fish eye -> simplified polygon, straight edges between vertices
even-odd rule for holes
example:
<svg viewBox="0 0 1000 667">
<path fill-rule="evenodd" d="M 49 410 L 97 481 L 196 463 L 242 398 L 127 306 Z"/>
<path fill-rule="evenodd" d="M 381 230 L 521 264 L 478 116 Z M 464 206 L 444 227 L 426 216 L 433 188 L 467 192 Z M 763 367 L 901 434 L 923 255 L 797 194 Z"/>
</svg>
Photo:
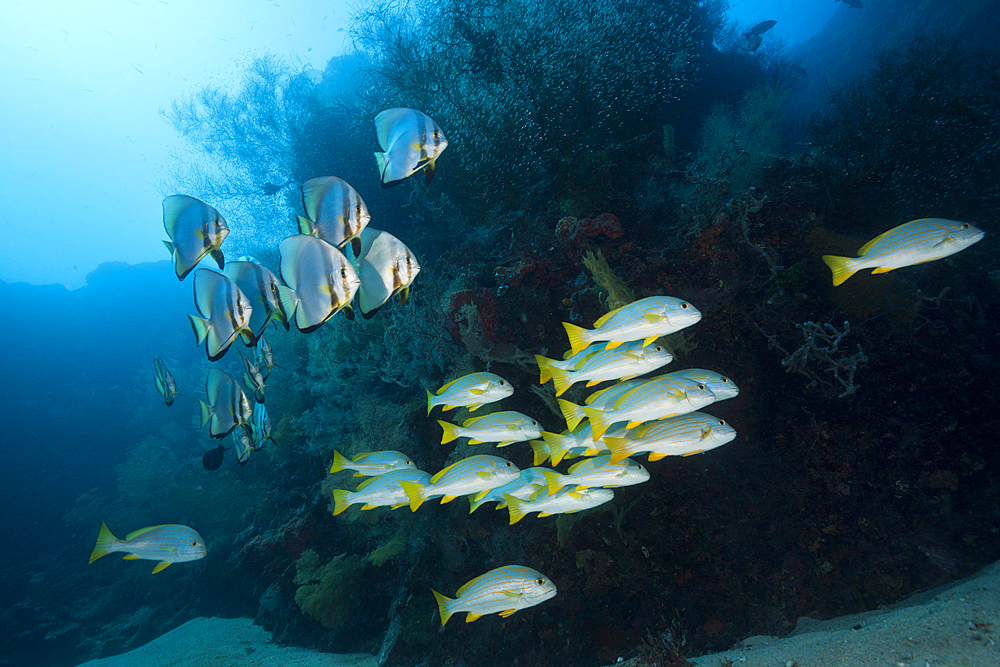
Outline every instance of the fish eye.
<svg viewBox="0 0 1000 667">
<path fill-rule="evenodd" d="M 197 541 L 193 541 L 195 542 L 192 542 L 192 546 L 197 547 L 199 543 Z"/>
<path fill-rule="evenodd" d="M 535 584 L 540 586 L 545 584 L 544 580 L 545 579 L 539 578 L 535 580 Z"/>
<path fill-rule="evenodd" d="M 505 381 L 504 380 L 500 380 L 498 384 L 500 385 L 498 386 L 503 386 L 505 385 Z"/>
<path fill-rule="evenodd" d="M 663 351 L 663 347 L 658 345 L 654 347 L 655 352 L 656 351 Z"/>
<path fill-rule="evenodd" d="M 698 389 L 702 390 L 706 389 L 706 385 L 704 383 L 701 383 L 698 385 Z"/>
<path fill-rule="evenodd" d="M 685 309 L 689 308 L 689 304 L 686 302 L 682 302 L 680 306 L 682 308 L 680 309 Z"/>
<path fill-rule="evenodd" d="M 342 277 L 346 278 L 347 277 L 347 273 L 345 268 L 341 268 L 341 270 L 340 272 Z"/>
<path fill-rule="evenodd" d="M 720 426 L 725 426 L 726 424 L 725 420 L 720 419 L 718 422 Z"/>
<path fill-rule="evenodd" d="M 506 462 L 505 465 L 505 467 L 509 468 L 513 465 L 509 462 Z"/>
<path fill-rule="evenodd" d="M 722 383 L 728 383 L 729 381 L 729 379 L 725 377 L 722 377 L 721 380 Z"/>
<path fill-rule="evenodd" d="M 965 229 L 969 229 L 971 225 L 968 223 L 963 223 L 962 227 L 963 231 Z"/>
<path fill-rule="evenodd" d="M 531 422 L 532 427 L 533 426 L 538 426 L 538 425 L 537 421 L 533 420 Z"/>
</svg>

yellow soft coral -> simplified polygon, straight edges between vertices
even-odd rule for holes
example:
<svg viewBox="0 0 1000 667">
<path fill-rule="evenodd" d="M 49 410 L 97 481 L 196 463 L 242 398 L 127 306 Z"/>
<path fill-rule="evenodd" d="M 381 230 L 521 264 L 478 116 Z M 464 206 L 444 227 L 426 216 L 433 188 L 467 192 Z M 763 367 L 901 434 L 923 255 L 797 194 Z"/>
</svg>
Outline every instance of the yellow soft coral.
<svg viewBox="0 0 1000 667">
<path fill-rule="evenodd" d="M 303 612 L 317 620 L 326 628 L 337 628 L 349 619 L 360 591 L 365 564 L 361 558 L 355 555 L 340 554 L 322 566 L 319 557 L 314 550 L 306 550 L 296 561 L 296 574 L 294 582 L 299 586 L 295 594 L 295 601 Z"/>
<path fill-rule="evenodd" d="M 623 280 L 614 273 L 607 264 L 602 252 L 599 249 L 596 255 L 589 251 L 583 257 L 584 266 L 590 271 L 596 283 L 606 295 L 606 305 L 609 311 L 617 309 L 634 301 L 634 294 L 628 289 Z"/>
</svg>

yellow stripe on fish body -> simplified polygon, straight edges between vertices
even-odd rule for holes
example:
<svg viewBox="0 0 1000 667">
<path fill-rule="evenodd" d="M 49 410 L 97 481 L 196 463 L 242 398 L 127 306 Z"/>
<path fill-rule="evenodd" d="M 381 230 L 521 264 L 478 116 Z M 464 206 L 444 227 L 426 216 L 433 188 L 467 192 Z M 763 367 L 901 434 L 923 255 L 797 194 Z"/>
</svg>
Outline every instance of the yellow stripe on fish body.
<svg viewBox="0 0 1000 667">
<path fill-rule="evenodd" d="M 224 258 L 220 247 L 230 231 L 225 221 L 215 208 L 199 200 L 185 195 L 170 195 L 162 201 L 164 228 L 170 238 L 165 244 L 175 258 L 175 273 L 181 281 L 192 271 L 206 254 L 210 254 L 221 270 L 224 265 Z"/>
<path fill-rule="evenodd" d="M 612 453 L 608 452 L 581 461 L 570 467 L 567 474 L 560 474 L 553 470 L 546 471 L 544 475 L 547 483 L 548 494 L 553 496 L 560 488 L 572 486 L 591 488 L 596 487 L 615 487 L 635 485 L 648 481 L 650 473 L 640 464 L 627 458 L 619 462 L 611 462 Z"/>
<path fill-rule="evenodd" d="M 441 504 L 447 503 L 461 495 L 478 495 L 485 496 L 488 490 L 499 487 L 516 479 L 520 473 L 519 468 L 505 459 L 489 455 L 475 455 L 461 460 L 436 473 L 427 485 L 408 483 L 402 485 L 410 501 L 411 510 L 416 511 L 425 500 L 441 496 Z"/>
<path fill-rule="evenodd" d="M 401 468 L 368 479 L 362 482 L 354 492 L 336 488 L 332 493 L 335 505 L 333 514 L 338 515 L 351 506 L 357 504 L 363 504 L 362 510 L 368 510 L 383 506 L 390 506 L 394 509 L 405 506 L 409 503 L 409 499 L 402 485 L 404 483 L 423 485 L 429 484 L 431 475 L 423 471 L 412 468 Z"/>
<path fill-rule="evenodd" d="M 569 387 L 578 382 L 586 382 L 589 387 L 604 381 L 627 379 L 646 374 L 671 362 L 674 358 L 663 346 L 657 345 L 644 346 L 643 341 L 630 341 L 620 346 L 610 349 L 599 349 L 577 362 L 570 371 L 550 365 L 549 373 L 554 382 L 557 397 L 565 392 Z"/>
<path fill-rule="evenodd" d="M 652 380 L 647 381 L 618 398 L 611 410 L 599 409 L 593 406 L 580 408 L 590 420 L 594 438 L 601 438 L 610 425 L 619 422 L 627 422 L 630 428 L 644 421 L 661 419 L 697 410 L 715 401 L 717 397 L 704 385 L 682 377 L 661 376 Z"/>
<path fill-rule="evenodd" d="M 937 218 L 923 218 L 908 222 L 889 230 L 873 239 L 859 249 L 857 258 L 823 255 L 822 260 L 831 268 L 834 287 L 840 285 L 858 271 L 867 268 L 873 268 L 873 274 L 888 272 L 895 269 L 937 260 L 954 254 L 976 243 L 984 237 L 985 232 L 969 223 Z"/>
<path fill-rule="evenodd" d="M 443 627 L 454 613 L 467 612 L 466 622 L 471 622 L 486 614 L 499 613 L 503 618 L 523 609 L 529 608 L 554 597 L 557 592 L 555 584 L 543 574 L 531 568 L 517 565 L 507 565 L 492 570 L 471 580 L 459 589 L 454 600 L 432 590 L 438 605 Z"/>
<path fill-rule="evenodd" d="M 374 452 L 359 453 L 348 459 L 334 449 L 334 461 L 330 469 L 331 474 L 345 470 L 355 470 L 354 476 L 378 476 L 396 470 L 416 467 L 412 460 L 403 453 L 393 450 L 385 450 Z"/>
<path fill-rule="evenodd" d="M 642 340 L 644 345 L 649 345 L 659 336 L 675 332 L 698 322 L 702 316 L 699 310 L 687 302 L 670 296 L 654 296 L 638 300 L 608 313 L 596 321 L 594 330 L 588 330 L 570 323 L 564 323 L 571 345 L 571 350 L 575 353 L 598 341 L 606 341 L 606 349 L 612 349 L 628 341 Z"/>
<path fill-rule="evenodd" d="M 90 557 L 90 563 L 110 553 L 123 552 L 127 554 L 124 558 L 130 560 L 142 559 L 160 561 L 151 572 L 155 574 L 175 562 L 186 562 L 204 558 L 207 553 L 204 539 L 194 530 L 186 526 L 175 524 L 158 525 L 137 530 L 128 534 L 124 540 L 117 540 L 103 521 L 95 547 Z"/>
<path fill-rule="evenodd" d="M 427 415 L 437 405 L 442 405 L 444 410 L 448 410 L 463 406 L 467 406 L 470 410 L 474 410 L 484 404 L 491 403 L 511 395 L 514 391 L 510 383 L 498 375 L 487 372 L 478 372 L 463 376 L 444 385 L 433 394 L 428 389 L 427 394 Z"/>
<path fill-rule="evenodd" d="M 614 492 L 607 488 L 592 488 L 578 487 L 573 489 L 563 488 L 553 495 L 549 495 L 544 491 L 535 498 L 527 500 L 520 500 L 512 496 L 506 498 L 510 517 L 509 521 L 510 525 L 515 524 L 530 513 L 539 513 L 539 517 L 573 513 L 593 508 L 610 501 L 614 498 Z"/>
<path fill-rule="evenodd" d="M 710 450 L 732 441 L 736 435 L 735 429 L 723 420 L 697 411 L 663 420 L 647 423 L 626 431 L 619 436 L 613 437 L 606 435 L 604 440 L 611 452 L 610 462 L 621 461 L 634 454 L 648 453 L 651 461 L 670 456 L 686 456 Z"/>
<path fill-rule="evenodd" d="M 478 444 L 486 442 L 496 442 L 498 447 L 506 446 L 513 443 L 529 440 L 541 436 L 541 428 L 537 421 L 521 413 L 514 411 L 501 411 L 480 417 L 468 418 L 461 426 L 438 420 L 443 429 L 442 444 L 449 442 L 460 437 L 470 438 L 469 444 Z"/>
</svg>

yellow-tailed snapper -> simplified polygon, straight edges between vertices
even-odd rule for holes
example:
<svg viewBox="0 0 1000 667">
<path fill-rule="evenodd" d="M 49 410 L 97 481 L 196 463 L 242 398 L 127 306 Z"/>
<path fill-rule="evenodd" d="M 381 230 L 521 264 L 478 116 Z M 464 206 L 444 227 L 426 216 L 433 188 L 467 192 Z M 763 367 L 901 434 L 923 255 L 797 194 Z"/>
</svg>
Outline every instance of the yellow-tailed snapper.
<svg viewBox="0 0 1000 667">
<path fill-rule="evenodd" d="M 182 281 L 197 265 L 206 254 L 210 254 L 221 270 L 224 265 L 224 257 L 220 247 L 229 232 L 226 222 L 215 208 L 197 199 L 184 195 L 171 195 L 163 199 L 163 225 L 170 239 L 164 243 L 175 259 L 175 273 Z"/>
<path fill-rule="evenodd" d="M 554 367 L 564 370 L 571 371 L 583 360 L 599 350 L 603 350 L 606 346 L 605 342 L 598 342 L 590 345 L 581 351 L 574 353 L 571 351 L 566 352 L 563 360 L 557 360 L 540 357 L 547 361 L 544 365 L 539 361 L 540 378 L 539 383 L 544 384 L 551 379 L 551 374 L 550 369 Z M 535 360 L 539 360 L 538 355 Z"/>
<path fill-rule="evenodd" d="M 557 397 L 561 395 L 576 382 L 587 382 L 586 387 L 591 387 L 603 381 L 628 379 L 643 375 L 670 363 L 673 359 L 672 354 L 660 345 L 646 346 L 642 340 L 635 340 L 611 349 L 598 349 L 579 361 L 570 369 L 560 368 L 554 364 L 558 362 L 539 355 L 534 356 L 544 376 L 546 374 L 553 379 Z"/>
<path fill-rule="evenodd" d="M 193 529 L 184 525 L 168 524 L 143 528 L 129 533 L 124 540 L 117 540 L 103 521 L 95 547 L 90 557 L 90 563 L 110 553 L 126 552 L 125 560 L 148 560 L 159 561 L 152 571 L 153 575 L 175 562 L 185 562 L 197 560 L 206 557 L 207 551 L 204 539 Z"/>
<path fill-rule="evenodd" d="M 578 487 L 593 488 L 602 487 L 606 488 L 636 485 L 649 480 L 649 474 L 645 467 L 629 458 L 616 462 L 611 461 L 611 453 L 607 452 L 590 458 L 586 458 L 571 466 L 566 474 L 561 474 L 554 470 L 549 470 L 544 473 L 547 485 L 548 494 L 553 495 L 564 487 Z"/>
<path fill-rule="evenodd" d="M 695 411 L 715 401 L 716 397 L 706 386 L 685 378 L 661 376 L 647 381 L 620 397 L 610 406 L 604 403 L 581 407 L 559 398 L 558 400 L 570 427 L 575 429 L 575 424 L 569 422 L 572 417 L 578 419 L 579 411 L 590 419 L 594 439 L 601 438 L 610 425 L 619 422 L 626 422 L 630 428 L 645 421 L 656 420 Z"/>
<path fill-rule="evenodd" d="M 520 500 L 511 496 L 507 498 L 510 525 L 516 523 L 529 514 L 537 512 L 540 518 L 553 515 L 573 513 L 593 508 L 608 502 L 614 498 L 613 489 L 597 487 L 590 488 L 581 487 L 572 489 L 565 488 L 550 496 L 543 492 L 533 499 L 525 500 Z"/>
<path fill-rule="evenodd" d="M 608 449 L 602 438 L 593 439 L 592 427 L 590 421 L 586 421 L 577 425 L 574 429 L 565 431 L 561 434 L 543 431 L 542 436 L 544 442 L 548 447 L 549 457 L 553 465 L 558 465 L 563 458 L 578 456 L 592 456 Z M 581 418 L 586 417 L 580 411 Z"/>
<path fill-rule="evenodd" d="M 642 340 L 644 346 L 652 343 L 657 337 L 678 331 L 698 322 L 702 316 L 699 310 L 688 302 L 669 296 L 654 296 L 638 300 L 607 313 L 596 321 L 593 330 L 588 330 L 570 323 L 563 323 L 568 335 L 573 353 L 583 350 L 593 343 L 599 341 L 606 341 L 606 349 L 612 349 L 632 340 Z"/>
<path fill-rule="evenodd" d="M 507 617 L 522 609 L 534 606 L 554 597 L 557 592 L 555 584 L 548 578 L 532 568 L 516 565 L 507 565 L 492 570 L 469 581 L 458 590 L 456 598 L 452 599 L 432 590 L 438 605 L 443 627 L 454 613 L 467 612 L 466 622 L 472 622 L 486 614 L 499 613 L 501 617 Z"/>
<path fill-rule="evenodd" d="M 296 326 L 302 333 L 309 333 L 317 329 L 338 311 L 348 307 L 360 283 L 356 272 L 344 255 L 330 244 L 316 237 L 305 235 L 295 235 L 284 239 L 279 244 L 281 276 L 287 286 L 279 290 L 285 311 L 291 319 L 293 313 Z"/>
<path fill-rule="evenodd" d="M 400 304 L 405 303 L 409 292 L 409 288 L 420 269 L 418 262 L 409 249 L 395 237 L 386 232 L 368 227 L 361 233 L 358 253 L 354 252 L 353 246 L 347 252 L 347 256 L 356 270 L 361 284 L 358 290 L 358 301 L 362 314 L 366 319 L 373 317 L 386 301 L 396 294 L 400 294 Z"/>
<path fill-rule="evenodd" d="M 403 487 L 410 501 L 411 510 L 416 511 L 425 500 L 441 496 L 441 503 L 447 503 L 462 495 L 473 495 L 475 500 L 485 496 L 490 489 L 496 488 L 516 479 L 520 472 L 519 468 L 509 461 L 490 455 L 475 455 L 459 461 L 440 471 L 432 477 L 429 484 L 403 483 Z"/>
<path fill-rule="evenodd" d="M 419 170 L 424 168 L 426 184 L 430 182 L 434 174 L 435 162 L 448 145 L 447 139 L 435 121 L 422 112 L 408 108 L 394 108 L 380 112 L 374 119 L 378 141 L 383 150 L 375 154 L 383 189 L 397 184 Z"/>
<path fill-rule="evenodd" d="M 430 480 L 430 474 L 415 468 L 400 468 L 363 481 L 354 492 L 340 489 L 333 490 L 333 496 L 335 504 L 334 515 L 340 514 L 353 504 L 363 504 L 361 510 L 368 510 L 383 506 L 389 506 L 395 509 L 408 505 L 409 499 L 400 484 L 405 483 L 411 483 L 419 485 L 428 485 Z"/>
<path fill-rule="evenodd" d="M 354 476 L 380 476 L 395 470 L 406 469 L 415 469 L 415 465 L 409 457 L 399 451 L 389 450 L 359 453 L 348 459 L 334 449 L 334 460 L 329 472 L 332 474 L 344 470 L 354 470 Z"/>
<path fill-rule="evenodd" d="M 707 386 L 715 395 L 717 401 L 725 400 L 739 395 L 739 387 L 729 378 L 714 371 L 696 368 L 691 368 L 667 373 L 659 377 L 682 377 Z"/>
<path fill-rule="evenodd" d="M 340 249 L 349 241 L 356 255 L 360 252 L 360 243 L 359 236 L 370 220 L 370 215 L 366 205 L 355 189 L 343 180 L 334 176 L 311 178 L 302 185 L 303 206 L 306 216 L 297 216 L 300 233 L 318 237 Z"/>
<path fill-rule="evenodd" d="M 732 441 L 736 435 L 735 429 L 723 420 L 698 411 L 661 420 L 646 423 L 612 436 L 609 431 L 604 440 L 610 451 L 610 462 L 619 462 L 634 454 L 648 453 L 651 462 L 669 456 L 686 456 L 710 450 Z"/>
<path fill-rule="evenodd" d="M 205 342 L 206 353 L 210 361 L 215 361 L 223 357 L 238 335 L 243 337 L 245 344 L 252 345 L 257 342 L 249 323 L 252 313 L 252 308 L 247 298 L 232 281 L 223 275 L 209 269 L 202 268 L 194 272 L 194 298 L 196 307 L 201 316 L 188 315 L 198 345 Z"/>
<path fill-rule="evenodd" d="M 164 400 L 167 406 L 172 406 L 176 396 L 178 395 L 175 379 L 166 367 L 159 356 L 154 356 L 154 382 L 158 392 Z"/>
<path fill-rule="evenodd" d="M 486 442 L 495 442 L 499 448 L 517 442 L 525 441 L 541 436 L 541 427 L 537 421 L 521 413 L 514 411 L 502 411 L 478 417 L 466 419 L 460 426 L 440 420 L 437 421 L 443 427 L 442 444 L 452 441 L 460 437 L 470 438 L 469 444 L 478 444 Z"/>
<path fill-rule="evenodd" d="M 248 399 L 238 383 L 231 376 L 217 368 L 211 368 L 208 373 L 206 384 L 206 393 L 208 401 L 200 401 L 201 413 L 201 427 L 210 424 L 210 437 L 221 438 L 233 432 L 237 427 L 247 423 L 252 415 L 252 408 Z"/>
<path fill-rule="evenodd" d="M 281 282 L 274 273 L 256 261 L 240 260 L 227 262 L 222 273 L 235 283 L 248 300 L 252 309 L 249 325 L 258 339 L 272 320 L 278 321 L 287 331 L 289 327 L 288 318 L 282 307 L 279 289 Z"/>
<path fill-rule="evenodd" d="M 860 270 L 873 267 L 873 274 L 884 273 L 895 269 L 937 260 L 954 254 L 980 241 L 985 235 L 984 231 L 969 223 L 937 218 L 923 218 L 908 222 L 889 230 L 866 243 L 859 249 L 857 258 L 823 255 L 822 259 L 832 271 L 833 286 L 838 286 Z"/>
<path fill-rule="evenodd" d="M 510 383 L 498 375 L 488 372 L 477 372 L 463 376 L 444 385 L 433 394 L 427 389 L 427 415 L 437 405 L 442 405 L 444 410 L 448 410 L 467 405 L 470 411 L 478 409 L 481 405 L 498 401 L 512 394 L 514 390 Z"/>
</svg>

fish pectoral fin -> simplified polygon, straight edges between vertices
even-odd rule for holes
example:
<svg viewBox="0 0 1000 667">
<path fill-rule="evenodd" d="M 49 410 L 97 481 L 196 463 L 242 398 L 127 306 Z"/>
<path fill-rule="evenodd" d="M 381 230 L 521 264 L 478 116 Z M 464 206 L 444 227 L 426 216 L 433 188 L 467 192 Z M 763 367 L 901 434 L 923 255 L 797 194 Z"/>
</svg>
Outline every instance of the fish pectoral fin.
<svg viewBox="0 0 1000 667">
<path fill-rule="evenodd" d="M 471 394 L 472 394 L 476 396 L 480 396 L 486 393 L 486 389 L 485 389 L 477 387 L 469 390 Z"/>
<path fill-rule="evenodd" d="M 169 561 L 160 561 L 154 568 L 152 571 L 152 574 L 155 574 L 161 571 L 170 565 L 172 563 Z"/>
<path fill-rule="evenodd" d="M 441 504 L 444 504 L 450 502 L 459 496 L 455 495 L 446 495 L 441 498 Z"/>
<path fill-rule="evenodd" d="M 482 614 L 472 613 L 474 612 L 468 612 L 466 619 L 466 623 L 472 622 L 481 618 Z"/>
<path fill-rule="evenodd" d="M 500 612 L 499 615 L 500 616 L 505 618 L 517 612 L 519 610 L 517 609 L 511 609 Z"/>
<path fill-rule="evenodd" d="M 518 599 L 522 597 L 522 594 L 516 591 L 512 591 L 508 590 L 509 591 L 503 591 L 504 595 L 509 598 L 513 598 Z M 513 614 L 513 611 L 509 612 Z"/>
<path fill-rule="evenodd" d="M 141 559 L 137 556 L 132 554 L 128 554 L 123 557 L 123 559 L 128 560 L 137 560 Z"/>
<path fill-rule="evenodd" d="M 882 267 L 878 267 L 873 270 L 871 274 L 875 274 L 886 273 L 895 269 L 897 267 L 888 267 L 890 268 Z"/>
</svg>

